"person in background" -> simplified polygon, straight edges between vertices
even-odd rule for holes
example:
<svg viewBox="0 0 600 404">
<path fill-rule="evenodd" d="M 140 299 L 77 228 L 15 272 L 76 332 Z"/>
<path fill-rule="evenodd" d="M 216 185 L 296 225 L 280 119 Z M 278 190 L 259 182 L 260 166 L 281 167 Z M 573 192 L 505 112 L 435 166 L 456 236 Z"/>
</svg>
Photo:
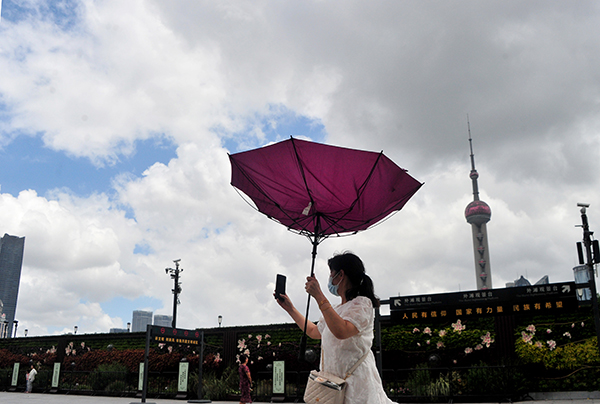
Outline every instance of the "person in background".
<svg viewBox="0 0 600 404">
<path fill-rule="evenodd" d="M 250 371 L 247 365 L 248 361 L 248 357 L 245 355 L 240 355 L 239 360 L 240 363 L 239 370 L 240 383 L 239 384 L 241 393 L 240 404 L 247 403 L 252 403 L 251 394 L 250 396 L 252 381 Z"/>
<path fill-rule="evenodd" d="M 371 348 L 374 336 L 374 307 L 380 307 L 379 299 L 375 296 L 373 282 L 365 272 L 364 264 L 359 257 L 349 252 L 332 256 L 328 261 L 329 272 L 328 288 L 330 293 L 341 298 L 341 303 L 332 305 L 324 295 L 315 276 L 307 277 L 305 289 L 317 302 L 322 315 L 317 324 L 308 321 L 306 333 L 311 339 L 321 339 L 321 370 L 342 378 L 366 354 L 366 358 L 346 381 L 347 387 L 343 404 L 392 404 L 391 400 L 386 396 Z M 292 318 L 300 328 L 304 329 L 305 317 L 296 309 L 287 295 L 280 295 L 279 304 Z"/>
<path fill-rule="evenodd" d="M 33 383 L 37 374 L 37 372 L 33 364 L 32 363 L 30 370 L 27 374 L 27 382 L 26 393 L 32 393 Z"/>
</svg>

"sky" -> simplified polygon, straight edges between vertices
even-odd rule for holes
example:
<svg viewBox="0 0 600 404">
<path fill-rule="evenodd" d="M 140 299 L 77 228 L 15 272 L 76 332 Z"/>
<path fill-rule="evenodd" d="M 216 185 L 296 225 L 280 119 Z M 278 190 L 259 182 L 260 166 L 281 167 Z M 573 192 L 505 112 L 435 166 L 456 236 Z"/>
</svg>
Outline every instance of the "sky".
<svg viewBox="0 0 600 404">
<path fill-rule="evenodd" d="M 500 288 L 523 275 L 533 283 L 547 274 L 552 282 L 572 281 L 577 259 L 575 243 L 583 238 L 578 202 L 589 203 L 588 215 L 591 231 L 600 226 L 600 4 L 595 1 L 566 2 L 562 0 L 336 1 L 69 0 L 2 0 L 0 31 L 0 233 L 26 237 L 17 312 L 18 336 L 68 333 L 77 325 L 79 333 L 107 332 L 111 328 L 125 328 L 133 310 L 150 310 L 157 314 L 172 314 L 172 281 L 165 271 L 178 258 L 183 269 L 177 324 L 181 328 L 216 327 L 219 314 L 225 326 L 291 322 L 272 297 L 276 273 L 286 274 L 288 295 L 302 312 L 307 302 L 303 283 L 310 272 L 311 244 L 307 238 L 294 234 L 249 207 L 230 184 L 229 154 L 256 148 L 291 137 L 383 153 L 425 184 L 401 211 L 380 225 L 352 236 L 328 239 L 319 244 L 315 274 L 326 290 L 328 257 L 348 249 L 362 258 L 381 298 L 476 289 L 471 229 L 463 213 L 472 196 L 467 118 L 470 124 L 481 198 L 491 206 L 492 217 L 487 226 L 493 288 Z M 320 317 L 313 304 L 310 320 Z"/>
</svg>

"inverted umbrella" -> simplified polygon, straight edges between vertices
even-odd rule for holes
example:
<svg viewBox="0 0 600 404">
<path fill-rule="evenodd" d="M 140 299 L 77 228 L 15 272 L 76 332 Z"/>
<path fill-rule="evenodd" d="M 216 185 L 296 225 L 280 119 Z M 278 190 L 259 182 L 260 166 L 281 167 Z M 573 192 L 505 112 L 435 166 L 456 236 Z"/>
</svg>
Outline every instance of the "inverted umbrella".
<svg viewBox="0 0 600 404">
<path fill-rule="evenodd" d="M 311 276 L 313 276 L 318 244 L 328 237 L 348 235 L 370 228 L 394 212 L 399 211 L 422 185 L 382 153 L 345 148 L 292 138 L 257 149 L 229 155 L 232 168 L 231 184 L 250 198 L 259 212 L 284 225 L 290 230 L 308 237 L 313 246 L 312 253 Z M 300 353 L 302 357 L 306 344 L 306 334 L 303 335 Z M 308 296 L 306 315 L 307 322 L 310 304 L 310 296 Z"/>
</svg>

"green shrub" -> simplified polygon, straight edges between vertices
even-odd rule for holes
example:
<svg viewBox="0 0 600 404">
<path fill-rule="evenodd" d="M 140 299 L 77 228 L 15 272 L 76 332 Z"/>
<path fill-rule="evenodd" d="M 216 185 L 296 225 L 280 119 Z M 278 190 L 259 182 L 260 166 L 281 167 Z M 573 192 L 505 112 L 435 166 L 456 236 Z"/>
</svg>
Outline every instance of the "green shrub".
<svg viewBox="0 0 600 404">
<path fill-rule="evenodd" d="M 203 373 L 203 399 L 208 399 L 213 401 L 226 399 L 228 395 L 233 394 L 238 389 L 239 379 L 237 368 L 237 366 L 232 366 L 227 368 L 226 368 L 220 376 L 215 372 Z M 196 393 L 198 390 L 198 372 L 191 373 L 189 388 L 192 392 Z"/>
<path fill-rule="evenodd" d="M 121 381 L 126 378 L 127 373 L 127 369 L 124 365 L 117 363 L 112 363 L 110 364 L 102 364 L 98 366 L 98 368 L 91 372 L 89 376 L 89 384 L 91 384 L 93 390 L 98 391 L 103 391 L 111 384 L 116 381 Z"/>
<path fill-rule="evenodd" d="M 129 390 L 129 386 L 128 385 L 125 381 L 121 380 L 117 380 L 112 382 L 106 387 L 105 391 L 112 392 L 125 392 Z"/>
</svg>

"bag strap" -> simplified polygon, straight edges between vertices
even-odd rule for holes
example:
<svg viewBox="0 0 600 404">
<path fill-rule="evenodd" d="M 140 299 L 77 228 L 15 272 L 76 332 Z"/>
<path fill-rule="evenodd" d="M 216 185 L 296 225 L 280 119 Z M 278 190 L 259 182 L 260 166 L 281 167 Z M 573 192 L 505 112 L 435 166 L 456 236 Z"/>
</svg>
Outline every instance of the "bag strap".
<svg viewBox="0 0 600 404">
<path fill-rule="evenodd" d="M 347 373 L 343 380 L 345 380 L 350 376 L 353 374 L 353 373 L 366 358 L 371 351 L 369 349 L 358 361 Z"/>
<path fill-rule="evenodd" d="M 354 372 L 366 358 L 371 350 L 368 350 L 357 362 L 346 374 L 346 376 L 342 379 L 345 380 L 354 373 Z M 324 360 L 324 349 L 321 349 L 321 371 L 323 370 Z"/>
</svg>

